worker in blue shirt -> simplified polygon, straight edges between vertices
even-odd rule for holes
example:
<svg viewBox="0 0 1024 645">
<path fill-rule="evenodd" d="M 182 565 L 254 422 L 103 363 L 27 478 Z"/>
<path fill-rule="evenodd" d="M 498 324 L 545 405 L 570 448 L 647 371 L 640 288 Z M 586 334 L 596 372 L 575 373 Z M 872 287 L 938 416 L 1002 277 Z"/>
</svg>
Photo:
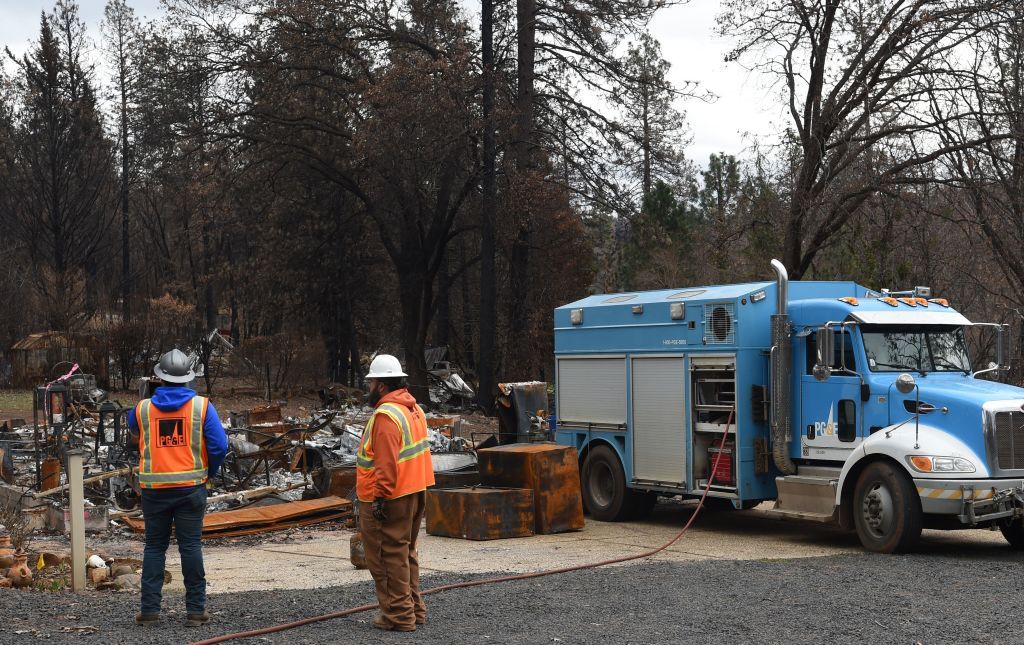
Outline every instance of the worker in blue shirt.
<svg viewBox="0 0 1024 645">
<path fill-rule="evenodd" d="M 145 543 L 142 578 L 141 611 L 136 617 L 136 623 L 144 626 L 159 623 L 166 551 L 169 546 L 172 522 L 175 529 L 186 593 L 187 626 L 199 626 L 209 621 L 206 609 L 206 585 L 201 543 L 201 532 L 206 509 L 207 483 L 218 471 L 227 453 L 227 437 L 214 406 L 187 386 L 196 378 L 189 359 L 181 350 L 175 349 L 163 355 L 154 369 L 156 390 L 152 397 L 142 400 L 128 414 L 128 426 L 133 438 L 137 437 L 140 453 L 138 474 L 145 525 Z"/>
</svg>

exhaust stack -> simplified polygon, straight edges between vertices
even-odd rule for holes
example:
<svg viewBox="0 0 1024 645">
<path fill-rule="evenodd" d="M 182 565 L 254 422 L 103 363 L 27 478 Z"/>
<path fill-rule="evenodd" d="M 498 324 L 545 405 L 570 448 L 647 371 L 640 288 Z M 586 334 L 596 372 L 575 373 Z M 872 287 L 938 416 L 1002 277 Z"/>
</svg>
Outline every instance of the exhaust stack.
<svg viewBox="0 0 1024 645">
<path fill-rule="evenodd" d="M 791 440 L 791 349 L 788 310 L 788 273 L 785 267 L 780 261 L 773 259 L 771 265 L 777 276 L 777 313 L 771 317 L 771 330 L 772 348 L 770 357 L 771 367 L 771 429 L 773 460 L 777 468 L 785 475 L 796 474 L 797 469 L 789 454 L 789 444 Z"/>
</svg>

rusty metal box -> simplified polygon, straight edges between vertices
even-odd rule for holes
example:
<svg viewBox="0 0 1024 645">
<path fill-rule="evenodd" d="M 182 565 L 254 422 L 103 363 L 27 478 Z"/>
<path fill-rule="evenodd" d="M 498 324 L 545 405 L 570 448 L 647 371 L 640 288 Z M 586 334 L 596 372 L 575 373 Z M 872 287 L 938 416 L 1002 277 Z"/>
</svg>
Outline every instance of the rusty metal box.
<svg viewBox="0 0 1024 645">
<path fill-rule="evenodd" d="M 354 496 L 354 490 L 356 486 L 356 470 L 354 466 L 328 466 L 313 472 L 313 485 L 320 496 L 333 495 L 348 498 Z M 453 488 L 480 485 L 480 479 L 479 472 L 475 470 L 469 471 L 449 471 L 435 472 L 435 488 Z"/>
<path fill-rule="evenodd" d="M 533 491 L 526 489 L 479 488 L 428 489 L 426 493 L 426 530 L 429 535 L 482 540 L 532 536 L 534 532 L 534 508 Z"/>
<path fill-rule="evenodd" d="M 584 523 L 577 452 L 575 448 L 553 443 L 522 443 L 478 450 L 479 468 L 483 485 L 489 486 L 531 489 L 534 494 L 536 526 L 535 530 L 539 535 L 583 529 Z"/>
</svg>

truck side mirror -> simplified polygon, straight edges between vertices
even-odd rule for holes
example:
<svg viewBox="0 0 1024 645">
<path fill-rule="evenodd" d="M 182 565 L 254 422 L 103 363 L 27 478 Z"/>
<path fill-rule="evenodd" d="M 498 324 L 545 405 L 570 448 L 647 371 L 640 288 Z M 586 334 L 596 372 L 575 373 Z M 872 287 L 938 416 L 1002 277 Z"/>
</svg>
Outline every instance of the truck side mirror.
<svg viewBox="0 0 1024 645">
<path fill-rule="evenodd" d="M 1009 327 L 1010 326 L 1003 324 L 997 326 L 996 331 L 996 346 L 997 354 L 996 359 L 997 365 L 996 369 L 1000 371 L 1005 371 L 1009 369 L 1009 362 L 1006 349 L 1006 338 Z"/>
<path fill-rule="evenodd" d="M 977 377 L 988 372 L 996 372 L 996 379 L 998 380 L 1000 373 L 1008 371 L 1010 367 L 1007 346 L 1007 336 L 1009 329 L 1009 325 L 996 323 L 974 323 L 975 326 L 982 327 L 995 327 L 996 355 L 996 362 L 990 362 L 988 368 L 974 372 L 973 377 Z"/>
<path fill-rule="evenodd" d="M 834 357 L 834 335 L 831 328 L 827 325 L 818 328 L 816 335 L 816 362 L 813 372 L 815 379 L 822 382 L 828 380 L 831 374 Z"/>
</svg>

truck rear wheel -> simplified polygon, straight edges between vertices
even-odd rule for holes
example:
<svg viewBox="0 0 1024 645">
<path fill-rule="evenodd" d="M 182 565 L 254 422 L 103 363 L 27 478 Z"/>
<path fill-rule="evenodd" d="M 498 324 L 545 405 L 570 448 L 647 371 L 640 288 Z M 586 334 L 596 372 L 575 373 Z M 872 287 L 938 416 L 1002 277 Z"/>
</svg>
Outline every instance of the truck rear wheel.
<svg viewBox="0 0 1024 645">
<path fill-rule="evenodd" d="M 1004 537 L 1014 550 L 1024 550 L 1024 522 L 1020 519 L 1016 519 L 1011 522 L 1004 523 L 1000 523 L 1000 529 Z"/>
<path fill-rule="evenodd" d="M 628 518 L 632 509 L 632 494 L 625 484 L 625 474 L 619 459 L 613 450 L 605 445 L 599 445 L 589 452 L 584 464 L 582 476 L 582 491 L 585 504 L 592 518 L 601 521 L 620 521 Z"/>
<path fill-rule="evenodd" d="M 885 461 L 870 464 L 861 474 L 855 488 L 852 510 L 857 533 L 862 545 L 868 550 L 881 553 L 897 553 L 912 549 L 919 540 L 922 528 L 922 514 L 920 500 L 908 476 L 900 470 Z"/>
</svg>

